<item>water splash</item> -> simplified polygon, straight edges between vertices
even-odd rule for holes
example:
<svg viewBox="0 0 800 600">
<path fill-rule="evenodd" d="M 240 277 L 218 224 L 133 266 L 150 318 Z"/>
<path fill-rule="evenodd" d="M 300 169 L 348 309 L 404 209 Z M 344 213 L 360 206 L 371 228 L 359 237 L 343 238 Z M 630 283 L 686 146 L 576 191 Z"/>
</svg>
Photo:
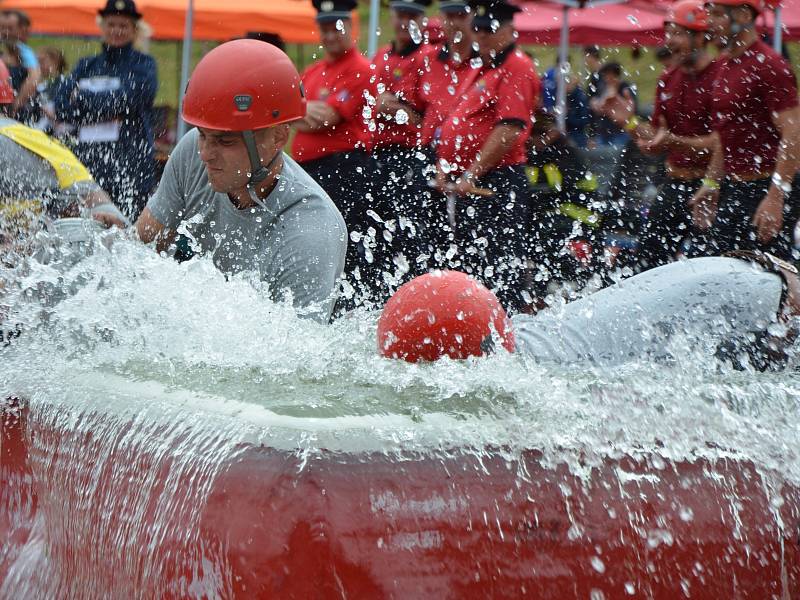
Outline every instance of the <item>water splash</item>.
<svg viewBox="0 0 800 600">
<path fill-rule="evenodd" d="M 205 258 L 178 264 L 126 239 L 96 244 L 92 254 L 81 261 L 27 262 L 2 300 L 8 307 L 10 322 L 20 323 L 24 334 L 0 351 L 0 391 L 29 398 L 28 431 L 41 432 L 28 438 L 31 480 L 39 492 L 37 516 L 27 542 L 13 562 L 0 596 L 92 597 L 92 590 L 112 590 L 131 597 L 145 589 L 154 596 L 224 596 L 233 584 L 224 546 L 204 546 L 196 525 L 212 502 L 215 483 L 233 467 L 246 448 L 272 448 L 288 452 L 297 471 L 306 472 L 326 451 L 390 461 L 414 455 L 448 457 L 454 452 L 474 453 L 477 464 L 489 465 L 484 449 L 495 448 L 509 461 L 517 461 L 528 449 L 536 449 L 541 466 L 582 476 L 608 459 L 632 457 L 649 461 L 656 472 L 679 461 L 746 460 L 791 482 L 800 482 L 796 441 L 800 435 L 800 395 L 797 375 L 734 372 L 708 360 L 701 339 L 676 337 L 673 341 L 674 364 L 632 363 L 613 369 L 545 367 L 502 351 L 489 358 L 413 365 L 379 358 L 375 350 L 375 314 L 359 310 L 327 327 L 299 319 L 289 305 L 271 303 L 261 286 L 244 275 L 227 279 Z M 387 537 L 387 547 L 437 545 L 437 537 Z M 668 529 L 642 531 L 642 539 L 661 548 L 673 533 Z M 620 469 L 615 476 L 623 487 L 654 476 Z M 698 509 L 681 505 L 675 509 L 681 523 L 695 523 Z M 585 563 L 600 576 L 614 567 L 605 556 Z M 133 493 L 120 495 L 103 482 L 119 482 Z M 89 538 L 98 543 L 71 546 L 68 541 Z M 578 542 L 584 536 L 578 522 L 571 533 Z M 102 570 L 80 569 L 85 564 L 106 565 Z M 173 549 L 165 562 L 163 548 Z M 528 477 L 520 466 L 519 481 Z"/>
</svg>

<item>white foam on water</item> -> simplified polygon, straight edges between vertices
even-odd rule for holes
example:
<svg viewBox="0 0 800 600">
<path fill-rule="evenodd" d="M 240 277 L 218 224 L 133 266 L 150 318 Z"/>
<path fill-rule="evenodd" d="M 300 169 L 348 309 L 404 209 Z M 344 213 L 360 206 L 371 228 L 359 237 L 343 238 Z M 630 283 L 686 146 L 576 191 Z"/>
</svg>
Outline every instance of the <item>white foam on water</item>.
<svg viewBox="0 0 800 600">
<path fill-rule="evenodd" d="M 298 418 L 288 429 L 396 431 L 389 443 L 425 444 L 435 442 L 554 449 L 569 447 L 606 451 L 659 447 L 665 455 L 690 456 L 712 443 L 728 452 L 739 452 L 796 476 L 799 471 L 792 441 L 800 438 L 797 375 L 730 371 L 692 349 L 704 347 L 696 340 L 677 340 L 677 364 L 632 363 L 619 368 L 547 368 L 502 351 L 488 358 L 418 364 L 383 359 L 376 353 L 375 328 L 377 313 L 356 312 L 327 327 L 298 318 L 290 306 L 270 302 L 262 286 L 241 276 L 228 280 L 206 259 L 177 264 L 132 241 L 117 240 L 110 250 L 101 245 L 86 259 L 63 269 L 33 264 L 18 288 L 3 301 L 11 306 L 8 322 L 20 322 L 27 332 L 2 352 L 0 383 L 4 391 L 19 390 L 42 401 L 60 402 L 65 397 L 74 405 L 118 393 L 154 398 L 193 411 L 227 412 L 241 419 L 253 418 L 258 408 L 272 420 L 254 422 L 265 428 L 284 427 L 288 421 L 274 421 L 280 416 Z M 92 380 L 103 384 L 103 392 L 92 386 Z"/>
<path fill-rule="evenodd" d="M 226 590 L 225 564 L 216 548 L 205 548 L 191 531 L 219 471 L 247 444 L 262 444 L 306 458 L 318 452 L 379 452 L 400 458 L 412 454 L 440 456 L 459 451 L 480 456 L 488 447 L 513 457 L 526 449 L 540 450 L 544 466 L 566 463 L 575 474 L 586 473 L 606 458 L 647 457 L 654 470 L 645 476 L 617 470 L 621 484 L 636 477 L 657 478 L 664 461 L 729 458 L 751 460 L 761 469 L 799 483 L 800 389 L 796 373 L 735 372 L 711 360 L 701 339 L 674 339 L 676 363 L 633 362 L 618 368 L 546 367 L 502 350 L 487 358 L 417 364 L 383 359 L 376 352 L 376 313 L 355 312 L 327 327 L 299 318 L 289 305 L 272 303 L 262 285 L 241 275 L 227 279 L 205 258 L 179 264 L 134 242 L 122 238 L 93 245 L 90 256 L 42 265 L 30 260 L 11 275 L 0 302 L 8 307 L 7 323 L 20 323 L 24 333 L 0 351 L 0 394 L 21 394 L 29 400 L 31 431 L 64 431 L 64 436 L 31 436 L 31 466 L 42 493 L 35 530 L 0 591 L 0 596 L 34 592 L 52 597 L 92 597 L 86 590 L 109 588 L 98 573 L 80 571 L 80 564 L 107 563 L 119 574 L 120 596 L 136 596 L 137 585 L 147 581 L 156 595 L 174 592 L 195 597 Z M 180 546 L 173 556 L 211 566 L 191 581 L 171 582 L 167 565 L 157 558 L 159 543 L 180 529 Z M 140 493 L 134 498 L 119 498 L 96 482 L 133 477 Z M 73 557 L 63 544 L 82 537 L 98 538 L 91 556 Z M 101 526 L 109 510 L 127 514 L 124 527 Z M 88 466 L 80 457 L 90 436 L 98 458 Z M 395 545 L 434 544 L 434 539 L 389 540 Z M 160 507 L 154 522 L 140 512 L 148 504 Z M 86 519 L 70 518 L 77 506 L 88 510 Z M 169 466 L 166 484 L 156 475 Z M 68 584 L 62 575 L 66 572 L 79 574 Z"/>
</svg>

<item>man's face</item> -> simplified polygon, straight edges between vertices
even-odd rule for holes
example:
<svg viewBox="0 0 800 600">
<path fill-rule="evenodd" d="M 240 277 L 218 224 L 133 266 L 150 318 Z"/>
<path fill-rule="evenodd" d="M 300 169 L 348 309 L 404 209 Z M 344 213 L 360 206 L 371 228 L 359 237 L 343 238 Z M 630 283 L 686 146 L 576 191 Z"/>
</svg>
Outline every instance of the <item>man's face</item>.
<svg viewBox="0 0 800 600">
<path fill-rule="evenodd" d="M 442 25 L 443 31 L 448 42 L 451 47 L 463 46 L 464 47 L 471 47 L 473 36 L 471 24 L 472 15 L 466 12 L 464 13 L 442 13 Z"/>
<path fill-rule="evenodd" d="M 708 16 L 709 30 L 715 40 L 724 45 L 733 35 L 733 25 L 737 24 L 741 26 L 746 25 L 752 22 L 753 16 L 750 8 L 746 6 L 729 7 L 713 2 L 706 3 L 706 11 Z"/>
<path fill-rule="evenodd" d="M 390 20 L 396 42 L 401 46 L 405 46 L 412 42 L 411 28 L 421 32 L 422 28 L 422 21 L 425 15 L 392 9 L 390 12 Z"/>
<path fill-rule="evenodd" d="M 686 57 L 692 52 L 692 46 L 693 32 L 681 26 L 674 23 L 667 23 L 665 27 L 665 45 L 678 59 Z"/>
<path fill-rule="evenodd" d="M 19 41 L 19 24 L 17 15 L 10 13 L 0 13 L 0 40 L 13 43 Z"/>
<path fill-rule="evenodd" d="M 251 166 L 245 143 L 241 132 L 228 132 L 203 128 L 199 128 L 198 147 L 200 157 L 206 168 L 210 185 L 216 192 L 232 194 L 240 192 L 246 188 L 250 176 Z M 288 139 L 288 124 L 262 129 L 255 132 L 256 143 L 262 164 L 266 165 L 271 161 L 278 151 L 282 150 Z"/>
<path fill-rule="evenodd" d="M 122 47 L 132 43 L 136 37 L 136 21 L 130 17 L 119 15 L 110 15 L 103 18 L 100 26 L 104 42 L 111 47 Z"/>
<path fill-rule="evenodd" d="M 499 25 L 495 32 L 484 28 L 475 29 L 474 33 L 475 39 L 478 45 L 479 53 L 482 60 L 486 63 L 492 60 L 496 55 L 507 47 L 514 40 L 514 32 L 512 23 L 506 23 Z"/>
<path fill-rule="evenodd" d="M 326 53 L 334 58 L 343 55 L 353 44 L 351 31 L 352 25 L 349 19 L 325 23 L 319 23 L 320 38 L 321 44 Z"/>
<path fill-rule="evenodd" d="M 597 72 L 602 65 L 602 62 L 599 57 L 595 56 L 594 54 L 586 53 L 584 56 L 585 63 L 588 70 L 592 72 Z"/>
<path fill-rule="evenodd" d="M 601 75 L 602 79 L 605 84 L 607 89 L 616 91 L 619 87 L 621 80 L 619 76 L 615 73 L 610 71 L 606 71 Z"/>
</svg>

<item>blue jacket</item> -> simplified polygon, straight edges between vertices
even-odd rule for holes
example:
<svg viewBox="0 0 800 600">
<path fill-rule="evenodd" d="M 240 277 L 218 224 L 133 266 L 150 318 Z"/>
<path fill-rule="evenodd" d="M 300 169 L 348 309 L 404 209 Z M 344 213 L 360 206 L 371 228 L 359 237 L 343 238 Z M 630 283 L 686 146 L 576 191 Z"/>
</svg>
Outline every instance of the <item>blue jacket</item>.
<svg viewBox="0 0 800 600">
<path fill-rule="evenodd" d="M 104 45 L 101 54 L 81 59 L 55 95 L 57 119 L 79 126 L 118 120 L 120 124 L 119 141 L 114 143 L 79 143 L 74 151 L 93 174 L 98 182 L 118 202 L 137 196 L 136 203 L 142 203 L 154 185 L 152 109 L 158 85 L 156 63 L 153 58 L 137 51 L 130 45 L 120 48 L 112 48 Z M 114 77 L 119 79 L 119 88 L 95 92 L 80 89 L 79 81 L 95 77 Z"/>
</svg>

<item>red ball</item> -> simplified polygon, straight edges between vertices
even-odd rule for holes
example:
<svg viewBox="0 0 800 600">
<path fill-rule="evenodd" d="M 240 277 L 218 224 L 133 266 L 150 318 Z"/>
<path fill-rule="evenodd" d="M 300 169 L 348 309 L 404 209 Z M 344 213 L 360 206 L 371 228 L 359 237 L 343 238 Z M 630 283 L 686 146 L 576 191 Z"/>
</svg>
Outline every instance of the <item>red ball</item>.
<svg viewBox="0 0 800 600">
<path fill-rule="evenodd" d="M 410 362 L 422 360 L 434 361 L 446 355 L 454 359 L 461 359 L 471 356 L 482 356 L 491 350 L 492 332 L 496 333 L 507 350 L 513 352 L 515 345 L 510 323 L 505 311 L 492 292 L 466 274 L 454 271 L 437 271 L 418 277 L 400 287 L 385 306 L 379 319 L 377 332 L 378 350 L 386 358 L 401 358 Z"/>
</svg>

